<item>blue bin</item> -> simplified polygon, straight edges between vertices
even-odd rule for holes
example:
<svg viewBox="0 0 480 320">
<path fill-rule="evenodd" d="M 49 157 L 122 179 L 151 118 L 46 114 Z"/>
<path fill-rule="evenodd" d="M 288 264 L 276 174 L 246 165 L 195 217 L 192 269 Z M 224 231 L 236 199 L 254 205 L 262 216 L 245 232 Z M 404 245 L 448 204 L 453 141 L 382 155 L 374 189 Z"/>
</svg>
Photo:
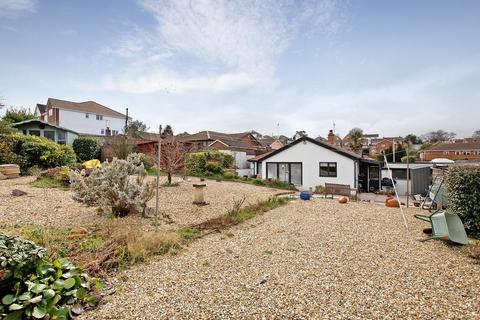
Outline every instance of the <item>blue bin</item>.
<svg viewBox="0 0 480 320">
<path fill-rule="evenodd" d="M 311 196 L 309 192 L 301 192 L 300 195 L 300 199 L 305 200 L 310 200 L 311 198 Z"/>
</svg>

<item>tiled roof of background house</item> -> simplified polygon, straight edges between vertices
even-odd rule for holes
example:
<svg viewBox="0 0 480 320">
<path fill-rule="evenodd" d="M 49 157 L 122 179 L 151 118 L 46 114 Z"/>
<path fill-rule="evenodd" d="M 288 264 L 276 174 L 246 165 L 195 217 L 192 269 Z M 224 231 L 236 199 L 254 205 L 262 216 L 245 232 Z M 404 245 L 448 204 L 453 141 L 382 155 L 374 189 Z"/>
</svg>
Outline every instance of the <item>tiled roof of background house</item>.
<svg viewBox="0 0 480 320">
<path fill-rule="evenodd" d="M 42 104 L 37 104 L 36 106 L 38 109 L 40 113 L 41 114 L 45 113 L 46 109 L 46 105 Z"/>
<path fill-rule="evenodd" d="M 444 151 L 465 150 L 475 150 L 480 149 L 480 141 L 475 141 L 477 142 L 464 142 L 448 143 L 444 143 L 432 146 L 432 147 L 424 151 Z"/>
<path fill-rule="evenodd" d="M 47 106 L 52 106 L 50 107 L 68 110 L 72 110 L 82 112 L 102 115 L 120 118 L 121 117 L 125 118 L 125 115 L 121 113 L 93 101 L 78 102 L 74 102 L 52 98 L 48 98 L 47 102 Z"/>
</svg>

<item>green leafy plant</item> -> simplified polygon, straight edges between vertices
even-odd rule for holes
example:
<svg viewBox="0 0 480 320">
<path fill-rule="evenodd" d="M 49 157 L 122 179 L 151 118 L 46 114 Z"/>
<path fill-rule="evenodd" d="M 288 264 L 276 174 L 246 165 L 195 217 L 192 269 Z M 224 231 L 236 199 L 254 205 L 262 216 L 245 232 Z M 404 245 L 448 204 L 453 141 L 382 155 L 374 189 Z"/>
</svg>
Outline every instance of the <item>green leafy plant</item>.
<svg viewBox="0 0 480 320">
<path fill-rule="evenodd" d="M 201 152 L 189 153 L 185 164 L 187 169 L 187 173 L 191 175 L 195 175 L 222 174 L 224 169 L 231 168 L 233 164 L 234 159 L 232 155 L 224 153 L 217 151 L 209 151 L 205 152 Z"/>
<path fill-rule="evenodd" d="M 453 213 L 457 214 L 461 218 L 467 232 L 471 235 L 480 236 L 480 166 L 456 166 L 450 168 L 446 176 L 447 188 L 448 209 Z"/>
<path fill-rule="evenodd" d="M 111 213 L 115 216 L 120 217 L 125 216 L 133 212 L 140 212 L 145 213 L 147 202 L 154 196 L 154 182 L 146 182 L 147 173 L 137 154 L 130 154 L 126 160 L 115 159 L 111 162 L 107 162 L 103 163 L 101 168 L 94 169 L 87 177 L 84 170 L 80 172 L 70 171 L 70 180 L 74 199 L 91 206 L 97 206 L 101 212 L 107 213 Z"/>
<path fill-rule="evenodd" d="M 67 165 L 75 163 L 76 157 L 74 151 L 70 146 L 58 144 L 46 138 L 16 133 L 14 134 L 0 135 L 0 163 L 13 163 L 18 164 L 24 174 L 31 166 L 37 166 L 41 168 L 49 168 Z"/>
<path fill-rule="evenodd" d="M 86 137 L 79 137 L 73 141 L 72 147 L 79 161 L 86 161 L 94 159 L 98 159 L 100 156 L 100 147 L 97 142 L 94 138 Z"/>
<path fill-rule="evenodd" d="M 83 312 L 84 306 L 94 306 L 97 302 L 97 297 L 91 294 L 93 287 L 98 284 L 98 280 L 92 279 L 79 268 L 66 259 L 61 258 L 54 261 L 47 260 L 45 249 L 36 245 L 32 242 L 13 236 L 0 235 L 0 264 L 2 268 L 0 275 L 0 315 L 8 319 L 42 319 L 46 318 L 55 319 L 68 319 L 74 314 L 79 314 Z"/>
</svg>

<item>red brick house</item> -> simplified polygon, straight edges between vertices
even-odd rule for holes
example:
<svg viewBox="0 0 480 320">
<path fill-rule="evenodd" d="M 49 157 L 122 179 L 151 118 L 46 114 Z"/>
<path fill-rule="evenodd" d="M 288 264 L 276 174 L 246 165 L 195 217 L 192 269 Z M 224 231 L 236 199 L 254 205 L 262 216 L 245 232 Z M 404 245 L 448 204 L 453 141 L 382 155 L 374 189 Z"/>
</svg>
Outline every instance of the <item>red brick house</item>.
<svg viewBox="0 0 480 320">
<path fill-rule="evenodd" d="M 454 160 L 480 161 L 480 140 L 473 141 L 471 140 L 469 141 L 463 141 L 457 142 L 443 143 L 435 145 L 428 149 L 424 150 L 420 152 L 420 159 L 424 161 L 430 161 L 436 158 L 444 158 Z"/>
</svg>

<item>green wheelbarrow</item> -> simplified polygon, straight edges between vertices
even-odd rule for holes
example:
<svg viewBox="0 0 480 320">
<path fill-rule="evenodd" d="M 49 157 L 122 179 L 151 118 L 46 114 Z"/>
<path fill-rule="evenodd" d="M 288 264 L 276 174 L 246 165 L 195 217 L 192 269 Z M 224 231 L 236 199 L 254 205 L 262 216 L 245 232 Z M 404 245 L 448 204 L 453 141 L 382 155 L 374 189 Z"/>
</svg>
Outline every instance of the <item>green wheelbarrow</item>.
<svg viewBox="0 0 480 320">
<path fill-rule="evenodd" d="M 417 219 L 431 223 L 432 234 L 428 237 L 421 240 L 422 242 L 434 239 L 438 239 L 449 240 L 455 243 L 466 245 L 468 244 L 468 238 L 461 220 L 457 215 L 442 211 L 439 210 L 435 212 L 428 216 L 422 215 L 414 215 Z"/>
</svg>

